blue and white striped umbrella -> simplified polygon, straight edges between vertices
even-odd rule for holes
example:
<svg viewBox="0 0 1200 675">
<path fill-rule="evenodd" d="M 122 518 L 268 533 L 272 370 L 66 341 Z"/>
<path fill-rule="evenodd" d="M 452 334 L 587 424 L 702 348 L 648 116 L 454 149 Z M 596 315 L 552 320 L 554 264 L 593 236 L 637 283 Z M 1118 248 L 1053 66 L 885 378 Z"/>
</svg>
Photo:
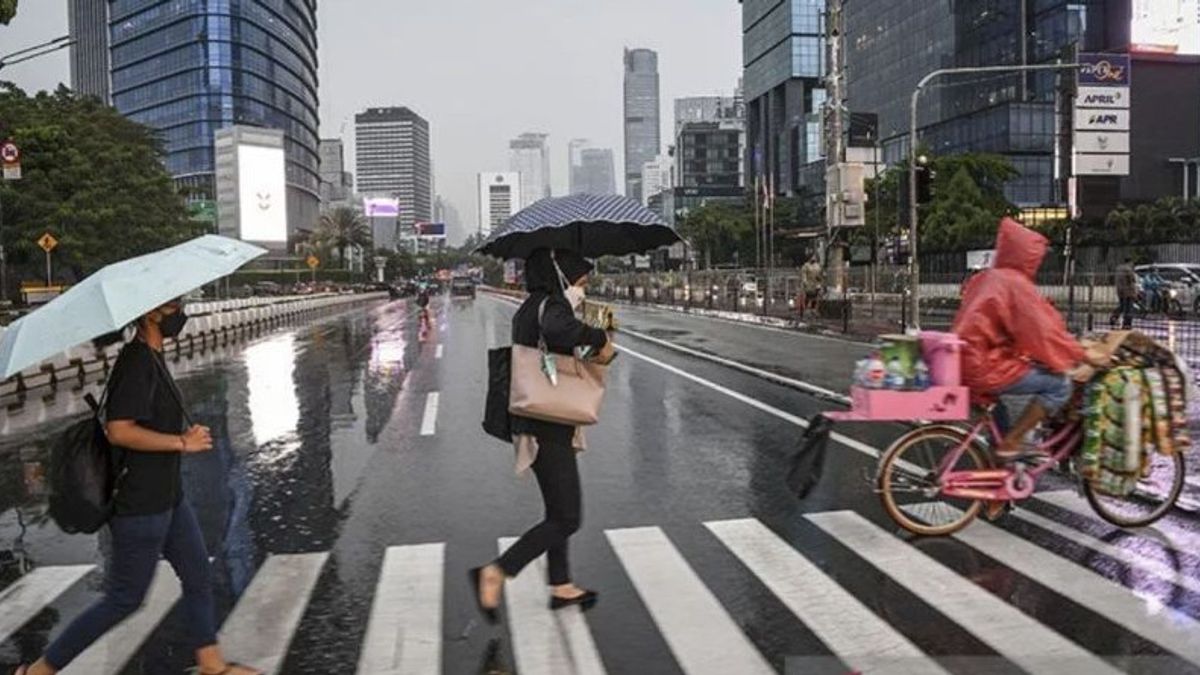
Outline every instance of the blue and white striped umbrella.
<svg viewBox="0 0 1200 675">
<path fill-rule="evenodd" d="M 611 255 L 639 254 L 681 241 L 674 229 L 654 213 L 635 200 L 621 196 L 581 194 L 558 198 L 545 198 L 520 211 L 494 232 L 478 250 L 482 253 L 502 259 L 526 258 L 538 248 L 569 249 L 589 258 Z"/>
</svg>

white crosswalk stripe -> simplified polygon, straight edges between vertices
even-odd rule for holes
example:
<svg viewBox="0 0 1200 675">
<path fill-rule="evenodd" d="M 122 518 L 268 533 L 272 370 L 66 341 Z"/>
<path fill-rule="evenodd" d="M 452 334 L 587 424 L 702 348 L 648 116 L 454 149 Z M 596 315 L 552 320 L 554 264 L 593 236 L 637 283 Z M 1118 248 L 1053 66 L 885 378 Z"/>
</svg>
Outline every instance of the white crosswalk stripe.
<svg viewBox="0 0 1200 675">
<path fill-rule="evenodd" d="M 120 672 L 166 616 L 181 596 L 181 583 L 168 562 L 158 563 L 154 578 L 141 609 L 111 630 L 94 643 L 66 668 L 60 671 L 63 675 L 115 675 Z"/>
<path fill-rule="evenodd" d="M 546 563 L 543 555 L 529 565 L 522 573 L 507 582 L 505 590 L 505 605 L 512 633 L 513 649 L 518 672 L 524 675 L 603 675 L 605 671 L 585 617 L 580 608 L 574 607 L 553 611 L 548 608 L 549 595 L 546 583 Z M 497 544 L 501 554 L 515 542 L 516 538 L 501 538 Z"/>
<path fill-rule="evenodd" d="M 910 642 L 829 577 L 819 568 L 757 520 L 745 519 L 704 523 L 810 630 L 851 667 L 861 672 L 908 674 L 946 672 Z"/>
<path fill-rule="evenodd" d="M 1037 674 L 1112 673 L 1124 654 L 1090 654 L 1085 633 L 1060 635 L 1037 619 L 852 511 L 834 511 L 804 516 L 852 555 L 862 560 L 957 626 L 1024 671 Z M 896 615 L 875 613 L 872 598 L 858 597 L 839 582 L 841 574 L 753 518 L 704 522 L 709 532 L 833 655 L 848 670 L 870 673 L 945 675 L 947 665 L 926 653 L 939 649 L 909 635 Z M 763 674 L 776 672 L 730 613 L 660 527 L 606 529 L 608 543 L 681 671 L 689 675 L 714 673 Z M 447 543 L 388 547 L 380 568 L 356 669 L 359 675 L 421 675 L 443 672 L 446 626 Z M 954 536 L 963 544 L 1060 595 L 1125 632 L 1161 647 L 1170 659 L 1200 665 L 1200 621 L 1091 570 L 1008 530 L 977 522 Z M 228 657 L 277 674 L 289 652 L 308 648 L 291 644 L 314 593 L 328 553 L 268 556 L 224 623 L 220 637 Z M 598 644 L 588 620 L 597 618 L 576 608 L 550 611 L 544 556 L 507 584 L 503 601 L 516 669 L 524 675 L 605 675 L 603 653 L 623 646 Z M 124 670 L 180 599 L 179 582 L 167 563 L 161 562 L 143 608 L 100 639 L 65 670 L 64 674 L 115 675 Z M 1020 509 L 1011 515 L 1038 530 L 1036 542 L 1069 542 L 1110 560 L 1200 595 L 1200 581 L 1191 567 L 1181 570 L 1040 513 Z M 84 565 L 40 568 L 0 591 L 0 643 L 7 639 L 95 568 Z M 1040 499 L 1086 516 L 1087 505 L 1073 496 L 1046 493 Z M 497 542 L 501 552 L 515 541 L 506 537 Z"/>
<path fill-rule="evenodd" d="M 357 672 L 361 675 L 421 675 L 441 672 L 442 634 L 442 598 L 444 582 L 444 543 L 422 545 L 389 547 L 386 552 L 377 587 Z"/>
<path fill-rule="evenodd" d="M 845 511 L 806 515 L 808 519 L 881 572 L 887 575 L 1000 654 L 1031 673 L 1094 675 L 1119 672 L 1094 655 L 1017 610 L 923 553 L 852 512 Z"/>
<path fill-rule="evenodd" d="M 737 673 L 741 675 L 755 675 L 775 672 L 659 528 L 654 526 L 605 531 L 610 543 L 683 671 L 689 675 Z"/>
<path fill-rule="evenodd" d="M 1109 528 L 1118 528 L 1097 515 L 1088 501 L 1073 490 L 1055 490 L 1036 493 L 1033 498 L 1039 501 L 1062 509 L 1083 517 L 1092 522 L 1101 524 Z M 1129 530 L 1143 536 L 1149 536 L 1166 548 L 1179 552 L 1193 553 L 1197 552 L 1194 547 L 1185 547 L 1176 545 L 1170 536 L 1156 525 Z"/>
<path fill-rule="evenodd" d="M 1181 612 L 1163 608 L 1154 613 L 1147 613 L 1144 602 L 1123 586 L 1002 529 L 978 522 L 954 535 L 958 539 L 1011 568 L 1151 642 L 1155 643 L 1200 666 L 1200 623 Z"/>
<path fill-rule="evenodd" d="M 228 658 L 251 665 L 270 675 L 279 672 L 294 632 L 298 624 L 329 553 L 274 555 L 267 558 L 223 625 L 218 637 Z"/>
<path fill-rule="evenodd" d="M 91 565 L 48 567 L 36 569 L 0 592 L 0 642 L 5 641 L 22 626 L 37 615 L 47 605 L 95 568 Z"/>
</svg>

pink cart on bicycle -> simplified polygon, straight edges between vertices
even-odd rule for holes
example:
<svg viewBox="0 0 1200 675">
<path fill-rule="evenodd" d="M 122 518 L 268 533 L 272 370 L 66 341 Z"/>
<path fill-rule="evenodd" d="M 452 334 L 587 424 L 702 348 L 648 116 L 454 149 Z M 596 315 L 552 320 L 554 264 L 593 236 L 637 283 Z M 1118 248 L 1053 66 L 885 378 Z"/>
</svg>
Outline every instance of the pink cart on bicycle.
<svg viewBox="0 0 1200 675">
<path fill-rule="evenodd" d="M 928 332 L 921 334 L 921 349 L 930 366 L 933 386 L 921 392 L 852 389 L 853 410 L 825 414 L 836 421 L 900 421 L 920 424 L 897 440 L 881 455 L 875 479 L 885 510 L 899 526 L 917 535 L 949 535 L 967 526 L 988 503 L 1014 504 L 1032 496 L 1040 478 L 1055 466 L 1063 469 L 1056 479 L 1074 481 L 1099 517 L 1119 527 L 1142 527 L 1157 521 L 1172 509 L 1183 488 L 1186 475 L 1182 451 L 1167 455 L 1150 453 L 1137 489 L 1125 496 L 1109 495 L 1094 489 L 1092 483 L 1077 472 L 1071 459 L 1079 452 L 1084 436 L 1083 422 L 1077 416 L 1046 430 L 1036 448 L 1043 456 L 1028 461 L 996 466 L 989 451 L 1003 436 L 992 413 L 997 402 L 973 398 L 967 388 L 960 386 L 957 337 L 951 334 Z"/>
</svg>

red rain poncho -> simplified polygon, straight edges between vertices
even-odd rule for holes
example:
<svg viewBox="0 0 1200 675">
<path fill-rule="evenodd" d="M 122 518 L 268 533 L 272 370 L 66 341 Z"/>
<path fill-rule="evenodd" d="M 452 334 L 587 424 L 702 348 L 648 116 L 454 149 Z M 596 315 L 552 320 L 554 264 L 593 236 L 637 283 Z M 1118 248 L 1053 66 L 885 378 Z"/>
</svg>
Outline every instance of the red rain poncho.
<svg viewBox="0 0 1200 675">
<path fill-rule="evenodd" d="M 1034 279 L 1048 248 L 1048 239 L 1007 217 L 1000 222 L 993 267 L 971 278 L 964 287 L 961 307 L 951 329 L 966 342 L 962 356 L 963 382 L 975 392 L 994 394 L 1015 383 L 1025 375 L 1034 363 L 1053 373 L 1065 373 L 1084 359 L 1084 350 L 1068 331 L 1061 315 L 1037 290 Z"/>
</svg>

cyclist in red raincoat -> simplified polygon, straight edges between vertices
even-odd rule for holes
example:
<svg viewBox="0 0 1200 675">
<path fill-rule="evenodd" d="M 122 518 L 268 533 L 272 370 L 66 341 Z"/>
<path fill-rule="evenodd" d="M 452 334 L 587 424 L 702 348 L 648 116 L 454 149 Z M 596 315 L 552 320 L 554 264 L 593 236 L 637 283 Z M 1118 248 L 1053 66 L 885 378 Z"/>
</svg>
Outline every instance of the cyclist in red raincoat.
<svg viewBox="0 0 1200 675">
<path fill-rule="evenodd" d="M 1039 292 L 1035 284 L 1035 276 L 1048 249 L 1048 239 L 1007 217 L 1000 221 L 993 267 L 973 276 L 963 288 L 962 303 L 951 329 L 966 342 L 962 362 L 964 383 L 975 392 L 990 396 L 1032 396 L 1033 400 L 1014 424 L 1009 426 L 1002 406 L 996 407 L 997 419 L 1007 433 L 995 454 L 999 459 L 1010 460 L 1022 454 L 1022 440 L 1043 420 L 1058 413 L 1069 403 L 1072 392 L 1071 378 L 1085 382 L 1092 372 L 1088 363 L 1103 364 L 1102 356 L 1088 354 L 1068 330 L 1061 315 Z"/>
</svg>

